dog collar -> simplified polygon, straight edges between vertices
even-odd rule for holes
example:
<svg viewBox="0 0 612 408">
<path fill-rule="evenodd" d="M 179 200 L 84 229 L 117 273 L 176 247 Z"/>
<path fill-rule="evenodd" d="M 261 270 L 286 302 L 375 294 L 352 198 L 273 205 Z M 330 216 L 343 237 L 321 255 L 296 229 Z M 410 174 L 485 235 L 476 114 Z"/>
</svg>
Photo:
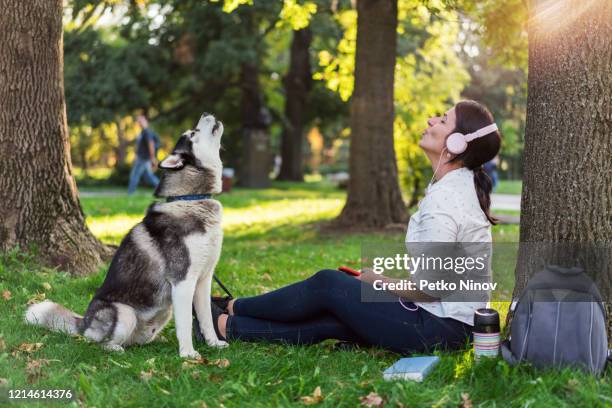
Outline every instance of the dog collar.
<svg viewBox="0 0 612 408">
<path fill-rule="evenodd" d="M 189 201 L 202 200 L 209 199 L 213 196 L 210 194 L 195 194 L 193 195 L 184 195 L 167 197 L 166 202 L 168 203 L 176 201 Z"/>
</svg>

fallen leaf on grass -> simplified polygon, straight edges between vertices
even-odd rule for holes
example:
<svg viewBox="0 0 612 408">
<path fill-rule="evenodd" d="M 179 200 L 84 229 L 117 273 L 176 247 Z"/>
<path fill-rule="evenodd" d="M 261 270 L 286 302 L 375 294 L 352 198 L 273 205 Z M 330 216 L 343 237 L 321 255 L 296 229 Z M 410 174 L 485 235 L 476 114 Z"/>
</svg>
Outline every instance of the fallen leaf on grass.
<svg viewBox="0 0 612 408">
<path fill-rule="evenodd" d="M 264 273 L 261 277 L 263 280 L 272 281 L 272 277 L 267 273 Z"/>
<path fill-rule="evenodd" d="M 44 282 L 42 285 L 45 290 L 49 291 L 53 288 L 52 287 L 48 282 Z"/>
<path fill-rule="evenodd" d="M 140 374 L 140 379 L 143 381 L 147 382 L 153 377 L 154 371 L 153 369 L 146 371 L 141 371 Z"/>
<path fill-rule="evenodd" d="M 28 375 L 27 380 L 30 384 L 38 380 L 42 375 L 42 368 L 49 364 L 50 360 L 44 359 L 39 359 L 37 360 L 29 360 L 26 366 L 26 372 Z"/>
<path fill-rule="evenodd" d="M 200 357 L 196 359 L 187 359 L 182 363 L 183 368 L 194 367 L 192 366 L 201 365 L 207 365 L 209 364 L 209 360 L 203 357 Z"/>
<path fill-rule="evenodd" d="M 22 343 L 22 344 L 18 346 L 12 354 L 14 356 L 18 356 L 19 352 L 32 353 L 38 350 L 43 347 L 44 343 Z"/>
<path fill-rule="evenodd" d="M 0 386 L 4 386 L 8 385 L 8 380 L 5 378 L 0 378 Z"/>
<path fill-rule="evenodd" d="M 196 359 L 188 359 L 183 362 L 183 367 L 186 368 L 192 367 L 198 365 L 210 365 L 208 366 L 214 365 L 220 368 L 225 368 L 230 365 L 230 361 L 227 359 L 216 359 L 212 361 L 202 357 Z"/>
<path fill-rule="evenodd" d="M 230 365 L 230 361 L 227 359 L 216 359 L 211 362 L 212 365 L 215 365 L 219 367 L 220 368 L 225 368 L 229 366 Z"/>
<path fill-rule="evenodd" d="M 301 400 L 303 404 L 308 405 L 312 405 L 320 403 L 323 399 L 320 386 L 317 386 L 313 392 L 314 393 L 310 396 L 304 396 L 300 397 Z"/>
<path fill-rule="evenodd" d="M 26 371 L 30 372 L 33 371 L 37 370 L 44 366 L 49 364 L 50 360 L 46 359 L 38 359 L 36 360 L 29 360 L 26 365 Z"/>
<path fill-rule="evenodd" d="M 11 299 L 12 297 L 12 295 L 10 291 L 8 290 L 4 290 L 2 294 L 3 298 L 7 301 Z"/>
<path fill-rule="evenodd" d="M 469 394 L 467 393 L 461 393 L 461 398 L 462 400 L 459 406 L 459 408 L 473 408 L 473 404 L 469 397 Z"/>
<path fill-rule="evenodd" d="M 383 398 L 375 392 L 370 392 L 368 395 L 360 398 L 361 406 L 370 407 L 381 407 L 383 406 L 385 402 Z"/>
<path fill-rule="evenodd" d="M 215 374 L 210 374 L 208 378 L 209 380 L 210 381 L 214 383 L 218 383 L 222 381 L 223 379 L 223 377 L 219 375 Z"/>
<path fill-rule="evenodd" d="M 45 293 L 38 293 L 28 300 L 27 304 L 30 305 L 42 302 L 43 301 L 47 298 L 46 297 Z"/>
</svg>

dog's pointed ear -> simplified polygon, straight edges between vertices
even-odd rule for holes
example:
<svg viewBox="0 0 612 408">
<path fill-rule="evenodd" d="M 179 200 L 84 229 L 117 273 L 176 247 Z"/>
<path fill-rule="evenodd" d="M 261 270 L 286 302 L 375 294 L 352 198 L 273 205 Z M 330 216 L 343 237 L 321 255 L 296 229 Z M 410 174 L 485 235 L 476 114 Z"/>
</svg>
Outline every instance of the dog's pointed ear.
<svg viewBox="0 0 612 408">
<path fill-rule="evenodd" d="M 184 161 L 181 155 L 176 154 L 172 154 L 166 158 L 161 162 L 160 161 L 159 167 L 163 169 L 169 169 L 176 170 L 180 169 L 184 167 Z"/>
</svg>

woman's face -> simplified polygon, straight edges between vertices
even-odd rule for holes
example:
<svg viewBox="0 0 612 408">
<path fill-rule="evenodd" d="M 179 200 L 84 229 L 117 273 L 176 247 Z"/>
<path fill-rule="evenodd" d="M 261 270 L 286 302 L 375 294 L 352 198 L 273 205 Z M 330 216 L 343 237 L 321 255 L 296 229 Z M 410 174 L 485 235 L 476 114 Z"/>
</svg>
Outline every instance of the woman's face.
<svg viewBox="0 0 612 408">
<path fill-rule="evenodd" d="M 455 113 L 455 108 L 453 107 L 441 116 L 439 117 L 433 117 L 427 120 L 428 127 L 422 134 L 421 140 L 419 142 L 419 147 L 427 153 L 431 153 L 440 155 L 445 146 L 446 137 L 452 132 L 455 127 L 456 120 Z"/>
</svg>

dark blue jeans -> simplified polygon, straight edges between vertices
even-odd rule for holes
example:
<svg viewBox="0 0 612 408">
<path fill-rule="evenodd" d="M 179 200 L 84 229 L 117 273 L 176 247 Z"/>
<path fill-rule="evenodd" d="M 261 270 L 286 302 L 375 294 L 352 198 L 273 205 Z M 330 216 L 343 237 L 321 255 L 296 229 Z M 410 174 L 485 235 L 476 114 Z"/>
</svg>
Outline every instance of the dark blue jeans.
<svg viewBox="0 0 612 408">
<path fill-rule="evenodd" d="M 262 295 L 237 299 L 233 307 L 234 315 L 228 318 L 226 328 L 227 338 L 248 341 L 272 341 L 293 344 L 312 344 L 327 339 L 337 339 L 362 344 L 377 346 L 401 353 L 427 352 L 436 347 L 451 349 L 464 347 L 471 336 L 472 327 L 454 319 L 440 318 L 409 302 L 403 302 L 411 311 L 403 307 L 394 295 L 376 291 L 372 287 L 342 272 L 335 270 L 321 270 L 309 278 Z M 385 302 L 361 302 L 362 289 L 376 292 L 376 296 Z"/>
<path fill-rule="evenodd" d="M 128 188 L 128 194 L 133 194 L 136 190 L 141 178 L 144 176 L 146 182 L 150 184 L 153 187 L 157 187 L 159 183 L 159 180 L 152 170 L 152 164 L 151 160 L 144 160 L 137 158 L 136 159 L 131 170 Z"/>
</svg>

